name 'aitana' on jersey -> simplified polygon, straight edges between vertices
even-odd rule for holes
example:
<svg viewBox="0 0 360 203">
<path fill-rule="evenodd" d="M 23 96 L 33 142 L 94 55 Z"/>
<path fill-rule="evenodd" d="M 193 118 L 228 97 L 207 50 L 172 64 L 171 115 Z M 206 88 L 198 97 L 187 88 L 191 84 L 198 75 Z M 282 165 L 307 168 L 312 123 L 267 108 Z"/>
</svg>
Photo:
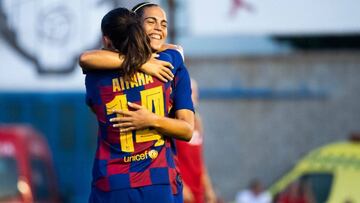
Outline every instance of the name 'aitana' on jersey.
<svg viewBox="0 0 360 203">
<path fill-rule="evenodd" d="M 153 83 L 154 81 L 152 77 L 152 76 L 139 72 L 135 74 L 134 74 L 130 81 L 128 80 L 126 80 L 122 77 L 117 78 L 113 78 L 112 81 L 113 92 L 117 92 L 141 86 L 146 85 L 150 83 Z"/>
</svg>

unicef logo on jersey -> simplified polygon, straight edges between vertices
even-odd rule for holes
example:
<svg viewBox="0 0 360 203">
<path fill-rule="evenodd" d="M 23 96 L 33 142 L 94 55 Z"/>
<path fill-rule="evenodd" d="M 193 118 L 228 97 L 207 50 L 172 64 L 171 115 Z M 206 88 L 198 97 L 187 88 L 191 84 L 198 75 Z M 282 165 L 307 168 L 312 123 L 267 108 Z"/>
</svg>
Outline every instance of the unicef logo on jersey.
<svg viewBox="0 0 360 203">
<path fill-rule="evenodd" d="M 133 155 L 124 157 L 123 160 L 126 163 L 134 162 L 143 161 L 149 158 L 153 160 L 157 158 L 158 156 L 158 152 L 155 150 L 151 150 L 149 151 L 145 151 L 145 152 Z"/>
<path fill-rule="evenodd" d="M 159 153 L 155 150 L 150 150 L 148 154 L 151 159 L 153 159 L 157 158 L 158 154 Z"/>
<path fill-rule="evenodd" d="M 104 14 L 116 6 L 116 0 L 90 0 L 86 1 L 80 0 L 65 1 L 61 0 L 49 0 L 45 1 L 31 0 L 0 0 L 0 29 L 2 37 L 24 58 L 31 62 L 39 73 L 46 74 L 53 74 L 60 73 L 64 74 L 72 72 L 76 67 L 79 54 L 85 49 L 100 48 L 101 38 L 100 23 Z"/>
</svg>

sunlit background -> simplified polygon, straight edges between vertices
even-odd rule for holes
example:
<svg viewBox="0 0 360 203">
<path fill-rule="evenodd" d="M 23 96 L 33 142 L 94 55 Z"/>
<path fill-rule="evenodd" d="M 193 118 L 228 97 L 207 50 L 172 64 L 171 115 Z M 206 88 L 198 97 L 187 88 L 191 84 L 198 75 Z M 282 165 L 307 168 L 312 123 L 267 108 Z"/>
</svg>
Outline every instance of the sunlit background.
<svg viewBox="0 0 360 203">
<path fill-rule="evenodd" d="M 198 110 L 202 117 L 205 129 L 205 160 L 216 191 L 221 200 L 225 202 L 234 201 L 237 192 L 246 188 L 251 179 L 257 178 L 269 189 L 282 191 L 286 186 L 273 186 L 310 151 L 333 142 L 348 140 L 351 133 L 360 132 L 360 0 L 319 0 L 315 1 L 259 0 L 161 0 L 157 2 L 167 11 L 169 23 L 169 42 L 179 44 L 184 48 L 186 64 L 192 77 L 197 80 L 200 90 L 200 105 Z M 61 202 L 82 203 L 87 201 L 90 190 L 91 170 L 96 144 L 97 124 L 93 115 L 85 104 L 84 76 L 77 64 L 79 54 L 85 50 L 100 48 L 100 22 L 103 15 L 112 8 L 122 6 L 130 8 L 141 1 L 103 0 L 0 0 L 0 128 L 8 129 L 13 134 L 30 132 L 28 128 L 17 130 L 2 124 L 26 125 L 45 138 L 51 152 L 55 178 L 53 183 L 51 172 L 42 178 L 40 173 L 47 170 L 48 158 L 35 160 L 31 165 L 37 190 L 35 197 L 26 197 L 29 187 L 23 177 L 16 177 L 23 169 L 13 160 L 9 159 L 18 148 L 9 145 L 5 130 L 0 130 L 0 179 L 0 200 L 20 194 L 25 198 L 46 198 L 51 195 L 49 188 L 58 187 Z M 352 174 L 345 184 L 357 189 L 342 196 L 334 193 L 334 184 L 339 182 L 339 170 L 333 174 L 334 167 L 341 164 L 346 154 L 331 153 L 333 166 L 325 168 L 330 178 L 317 178 L 315 185 L 326 179 L 327 189 L 322 190 L 320 200 L 327 200 L 336 197 L 341 203 L 346 200 L 359 201 L 360 187 L 349 180 L 360 182 L 360 155 L 358 150 L 345 160 L 350 165 L 355 164 Z M 42 147 L 29 146 L 37 154 Z M 324 169 L 318 166 L 318 172 Z M 288 182 L 295 180 L 295 175 Z M 13 179 L 15 186 L 10 186 Z"/>
</svg>

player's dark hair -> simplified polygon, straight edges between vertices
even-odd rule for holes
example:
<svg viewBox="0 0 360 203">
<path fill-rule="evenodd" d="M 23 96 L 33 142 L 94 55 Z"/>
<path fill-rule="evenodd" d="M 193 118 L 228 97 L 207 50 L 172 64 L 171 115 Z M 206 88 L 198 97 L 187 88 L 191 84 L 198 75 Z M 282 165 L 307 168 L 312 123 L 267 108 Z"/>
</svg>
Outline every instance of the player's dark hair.
<svg viewBox="0 0 360 203">
<path fill-rule="evenodd" d="M 137 17 L 142 17 L 144 13 L 144 9 L 149 7 L 158 6 L 160 5 L 154 3 L 148 2 L 142 2 L 144 3 L 140 3 L 136 5 L 132 8 L 132 11 L 136 13 L 139 16 Z"/>
<path fill-rule="evenodd" d="M 118 51 L 124 56 L 124 60 L 121 66 L 121 70 L 122 70 L 126 79 L 130 79 L 133 74 L 151 57 L 152 51 L 150 45 L 150 41 L 148 37 L 141 26 L 140 22 L 135 13 L 125 8 L 116 8 L 107 13 L 103 18 L 101 23 L 101 27 L 103 35 L 108 37 L 111 41 L 114 47 Z"/>
</svg>

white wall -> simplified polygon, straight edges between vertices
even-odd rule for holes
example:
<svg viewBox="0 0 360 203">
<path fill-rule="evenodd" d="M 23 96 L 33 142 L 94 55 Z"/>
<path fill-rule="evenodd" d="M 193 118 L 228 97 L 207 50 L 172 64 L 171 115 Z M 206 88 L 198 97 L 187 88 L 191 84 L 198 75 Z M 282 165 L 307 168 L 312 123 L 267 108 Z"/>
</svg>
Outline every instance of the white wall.
<svg viewBox="0 0 360 203">
<path fill-rule="evenodd" d="M 282 0 L 228 0 L 224 1 L 210 0 L 188 1 L 187 5 L 189 12 L 189 29 L 192 34 L 197 35 L 224 35 L 247 34 L 263 35 L 276 34 L 312 34 L 360 32 L 360 25 L 358 21 L 360 14 L 357 9 L 360 8 L 360 1 L 356 0 L 301 0 L 296 1 Z M 236 2 L 238 2 L 240 6 L 236 6 Z"/>
<path fill-rule="evenodd" d="M 0 59 L 1 63 L 0 70 L 0 91 L 84 91 L 84 77 L 77 63 L 78 56 L 83 51 L 89 49 L 100 48 L 101 36 L 100 24 L 103 16 L 114 7 L 123 6 L 130 8 L 142 1 L 121 2 L 117 0 L 74 0 L 70 1 L 54 0 L 38 1 L 40 0 L 0 0 Z"/>
</svg>

